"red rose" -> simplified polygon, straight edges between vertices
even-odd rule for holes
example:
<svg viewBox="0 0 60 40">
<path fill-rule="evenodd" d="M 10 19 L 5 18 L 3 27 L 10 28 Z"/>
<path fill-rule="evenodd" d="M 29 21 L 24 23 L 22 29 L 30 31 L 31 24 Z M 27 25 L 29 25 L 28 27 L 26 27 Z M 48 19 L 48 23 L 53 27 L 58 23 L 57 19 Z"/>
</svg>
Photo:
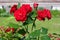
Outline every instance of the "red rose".
<svg viewBox="0 0 60 40">
<path fill-rule="evenodd" d="M 20 21 L 24 22 L 27 18 L 27 14 L 25 9 L 17 9 L 19 10 L 15 11 L 14 15 L 16 20 L 19 21 Z"/>
<path fill-rule="evenodd" d="M 38 14 L 37 18 L 40 20 L 45 20 L 46 17 L 49 19 L 47 20 L 51 19 L 51 15 L 50 10 L 46 9 L 42 10 L 38 10 L 37 13 Z"/>
<path fill-rule="evenodd" d="M 14 28 L 10 28 L 10 27 L 6 29 L 5 32 L 10 32 L 10 31 L 14 32 L 15 29 Z"/>
<path fill-rule="evenodd" d="M 44 9 L 44 13 L 45 13 L 47 18 L 49 19 L 47 20 L 51 19 L 51 14 L 50 10 L 46 9 Z"/>
<path fill-rule="evenodd" d="M 28 13 L 32 11 L 32 7 L 28 4 L 23 4 L 21 7 L 25 8 L 27 12 Z"/>
<path fill-rule="evenodd" d="M 24 4 L 16 11 L 15 11 L 14 15 L 16 20 L 19 21 L 20 21 L 24 22 L 27 18 L 27 13 L 31 12 L 32 10 L 32 9 L 29 4 Z"/>
<path fill-rule="evenodd" d="M 10 10 L 10 13 L 14 13 L 17 9 L 17 5 L 13 5 Z"/>
<path fill-rule="evenodd" d="M 60 40 L 60 38 L 55 39 L 58 40 Z"/>
<path fill-rule="evenodd" d="M 42 10 L 38 10 L 37 13 L 38 16 L 36 17 L 40 20 L 45 20 L 45 15 Z"/>
<path fill-rule="evenodd" d="M 34 8 L 37 8 L 39 6 L 37 5 L 39 4 L 35 3 L 33 4 Z"/>
</svg>

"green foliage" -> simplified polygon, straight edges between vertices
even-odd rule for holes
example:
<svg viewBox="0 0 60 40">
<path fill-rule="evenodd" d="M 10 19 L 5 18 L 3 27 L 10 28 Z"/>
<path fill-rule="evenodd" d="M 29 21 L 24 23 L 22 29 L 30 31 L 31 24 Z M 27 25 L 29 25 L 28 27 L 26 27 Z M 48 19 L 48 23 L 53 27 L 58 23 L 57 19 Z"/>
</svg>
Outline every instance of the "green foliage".
<svg viewBox="0 0 60 40">
<path fill-rule="evenodd" d="M 30 33 L 28 37 L 27 36 L 26 40 L 31 40 L 31 37 L 32 39 L 38 37 L 36 36 L 40 36 L 40 30 L 35 30 L 35 31 Z"/>
<path fill-rule="evenodd" d="M 27 20 L 23 23 L 24 27 L 26 25 L 28 25 L 34 22 L 35 20 L 36 15 L 37 16 L 36 10 L 34 10 L 27 16 Z M 35 26 L 35 25 L 36 24 L 32 25 Z"/>
<path fill-rule="evenodd" d="M 11 27 L 16 29 L 20 27 L 21 26 L 15 23 L 11 23 L 11 21 L 7 26 Z"/>
<path fill-rule="evenodd" d="M 60 10 L 50 10 L 53 17 L 60 17 Z"/>
<path fill-rule="evenodd" d="M 48 29 L 47 29 L 43 27 L 40 29 L 41 34 L 47 34 L 48 33 Z"/>
<path fill-rule="evenodd" d="M 27 19 L 23 24 L 23 25 L 27 25 L 33 23 L 33 19 L 29 16 L 28 15 Z"/>
<path fill-rule="evenodd" d="M 34 18 L 38 15 L 37 14 L 36 10 L 34 10 L 28 15 L 31 16 L 33 18 Z"/>
<path fill-rule="evenodd" d="M 40 36 L 40 30 L 35 30 L 34 32 L 30 33 L 30 36 L 34 37 L 35 35 L 35 37 Z"/>
<path fill-rule="evenodd" d="M 24 40 L 32 40 L 28 37 L 28 38 Z"/>
<path fill-rule="evenodd" d="M 32 18 L 28 16 L 27 21 L 26 21 L 28 24 L 33 23 L 33 19 Z"/>
<path fill-rule="evenodd" d="M 4 9 L 0 9 L 0 13 L 3 13 L 7 11 L 3 8 Z"/>
<path fill-rule="evenodd" d="M 45 36 L 41 36 L 41 40 L 51 40 L 49 36 L 47 35 L 43 35 Z"/>
<path fill-rule="evenodd" d="M 10 13 L 8 12 L 6 12 L 5 8 L 1 9 L 0 10 L 0 17 L 6 17 L 10 16 Z"/>
<path fill-rule="evenodd" d="M 29 34 L 28 38 L 25 39 L 28 40 L 29 39 L 30 40 L 30 37 L 35 38 L 39 36 L 41 36 L 41 40 L 47 40 L 45 39 L 50 40 L 51 40 L 47 34 L 48 33 L 48 29 L 47 29 L 43 27 L 41 29 L 37 30 L 34 31 Z M 45 36 L 42 36 L 43 35 Z"/>
<path fill-rule="evenodd" d="M 17 8 L 20 8 L 20 4 L 19 2 Z"/>
<path fill-rule="evenodd" d="M 3 12 L 5 13 L 1 13 L 0 16 L 1 17 L 9 17 L 10 15 L 10 13 L 8 12 Z"/>
<path fill-rule="evenodd" d="M 21 29 L 17 32 L 20 34 L 25 35 L 26 33 L 27 32 L 23 29 Z"/>
<path fill-rule="evenodd" d="M 57 33 L 53 33 L 53 35 L 57 35 Z"/>
<path fill-rule="evenodd" d="M 7 40 L 4 38 L 0 38 L 0 40 Z"/>
</svg>

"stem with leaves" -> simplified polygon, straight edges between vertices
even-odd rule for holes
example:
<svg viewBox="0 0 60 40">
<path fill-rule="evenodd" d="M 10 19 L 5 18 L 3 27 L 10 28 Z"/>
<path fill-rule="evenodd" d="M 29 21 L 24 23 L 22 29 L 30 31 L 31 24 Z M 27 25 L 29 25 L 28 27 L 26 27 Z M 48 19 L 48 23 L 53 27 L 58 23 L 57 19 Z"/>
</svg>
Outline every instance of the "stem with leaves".
<svg viewBox="0 0 60 40">
<path fill-rule="evenodd" d="M 38 40 L 39 40 L 39 36 L 38 35 Z"/>
<path fill-rule="evenodd" d="M 27 24 L 26 31 L 28 33 L 29 33 L 28 30 L 28 26 Z"/>
<path fill-rule="evenodd" d="M 33 22 L 32 29 L 31 29 L 32 31 L 35 26 L 36 28 L 35 20 L 36 22 L 36 16 Z"/>
</svg>

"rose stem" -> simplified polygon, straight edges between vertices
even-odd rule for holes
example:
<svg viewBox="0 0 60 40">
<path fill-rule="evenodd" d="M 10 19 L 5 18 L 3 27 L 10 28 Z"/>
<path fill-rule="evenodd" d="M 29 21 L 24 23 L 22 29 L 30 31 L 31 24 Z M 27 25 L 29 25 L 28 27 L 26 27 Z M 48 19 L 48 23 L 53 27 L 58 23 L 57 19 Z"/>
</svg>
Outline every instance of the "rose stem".
<svg viewBox="0 0 60 40">
<path fill-rule="evenodd" d="M 28 24 L 26 29 L 27 33 L 29 33 L 28 30 Z"/>
<path fill-rule="evenodd" d="M 38 40 L 39 40 L 39 36 L 38 35 Z"/>
<path fill-rule="evenodd" d="M 33 27 L 37 27 L 35 25 L 36 17 L 35 17 L 32 27 L 32 28 L 31 32 L 33 29 Z"/>
</svg>

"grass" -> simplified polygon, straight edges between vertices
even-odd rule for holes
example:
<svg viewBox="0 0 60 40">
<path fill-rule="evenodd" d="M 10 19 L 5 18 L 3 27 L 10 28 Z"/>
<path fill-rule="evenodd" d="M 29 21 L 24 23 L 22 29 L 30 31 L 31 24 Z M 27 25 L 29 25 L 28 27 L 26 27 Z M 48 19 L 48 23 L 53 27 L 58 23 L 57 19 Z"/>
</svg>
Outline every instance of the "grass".
<svg viewBox="0 0 60 40">
<path fill-rule="evenodd" d="M 52 33 L 59 33 L 60 35 L 60 18 L 52 18 L 51 20 L 47 20 L 47 19 L 44 21 L 42 21 L 36 20 L 36 26 L 37 26 L 34 30 L 38 29 L 42 27 L 44 27 L 48 29 L 49 31 L 47 32 Z M 7 24 L 10 22 L 15 23 L 19 23 L 12 17 L 0 17 L 0 26 L 4 26 L 7 27 Z M 31 31 L 31 25 L 33 24 L 30 24 L 29 27 L 29 31 Z"/>
</svg>

